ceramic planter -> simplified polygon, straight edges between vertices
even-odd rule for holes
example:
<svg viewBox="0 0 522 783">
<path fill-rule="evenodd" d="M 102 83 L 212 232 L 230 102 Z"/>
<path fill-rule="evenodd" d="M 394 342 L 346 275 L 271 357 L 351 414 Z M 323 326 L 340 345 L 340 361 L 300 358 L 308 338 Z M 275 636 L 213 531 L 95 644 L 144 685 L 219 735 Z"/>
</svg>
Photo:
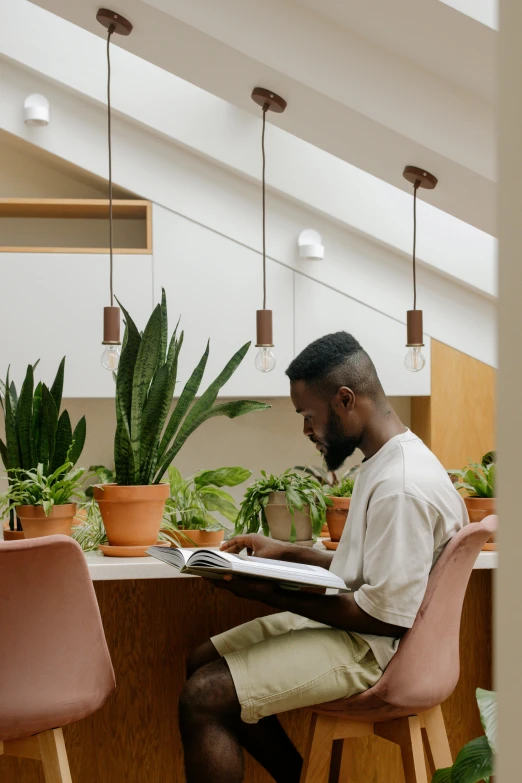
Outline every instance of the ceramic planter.
<svg viewBox="0 0 522 783">
<path fill-rule="evenodd" d="M 170 530 L 166 530 L 171 537 L 176 539 L 179 546 L 183 548 L 198 547 L 216 547 L 220 545 L 224 538 L 224 530 L 219 530 L 211 531 L 198 529 L 196 530 L 185 530 L 178 536 L 175 531 Z"/>
<path fill-rule="evenodd" d="M 475 523 L 480 522 L 488 516 L 494 514 L 495 514 L 496 500 L 495 498 L 490 498 L 470 497 L 464 496 L 464 500 L 467 509 L 470 522 Z M 494 536 L 486 542 L 484 549 L 490 549 L 495 548 L 494 543 Z"/>
<path fill-rule="evenodd" d="M 165 504 L 169 494 L 169 484 L 134 486 L 119 486 L 115 484 L 94 485 L 94 497 L 98 504 L 110 546 L 151 546 L 156 543 L 162 522 Z"/>
<path fill-rule="evenodd" d="M 23 531 L 14 530 L 14 531 L 9 528 L 9 522 L 6 522 L 3 527 L 3 540 L 6 541 L 23 540 L 25 536 Z"/>
<path fill-rule="evenodd" d="M 271 535 L 273 539 L 289 542 L 290 540 L 292 523 L 292 516 L 286 505 L 286 492 L 274 492 L 270 494 L 268 503 L 265 510 L 267 520 Z M 296 531 L 296 543 L 304 545 L 313 545 L 313 537 L 311 520 L 309 514 L 309 507 L 305 506 L 302 511 L 294 510 L 294 523 Z"/>
<path fill-rule="evenodd" d="M 326 518 L 331 541 L 337 543 L 340 539 L 347 519 L 351 498 L 333 497 L 329 498 L 333 502 L 333 506 L 327 507 L 326 514 Z"/>
<path fill-rule="evenodd" d="M 31 506 L 29 505 L 16 507 L 16 513 L 22 525 L 24 537 L 26 539 L 59 534 L 70 536 L 72 532 L 77 505 L 74 503 L 60 505 L 54 505 L 51 510 L 50 515 L 46 516 L 42 506 Z"/>
</svg>

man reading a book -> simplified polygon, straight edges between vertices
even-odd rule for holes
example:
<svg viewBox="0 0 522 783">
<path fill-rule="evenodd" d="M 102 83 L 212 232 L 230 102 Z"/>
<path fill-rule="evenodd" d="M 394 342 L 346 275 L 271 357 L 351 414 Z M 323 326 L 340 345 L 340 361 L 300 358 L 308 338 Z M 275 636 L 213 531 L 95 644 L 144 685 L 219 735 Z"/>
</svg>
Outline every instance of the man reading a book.
<svg viewBox="0 0 522 783">
<path fill-rule="evenodd" d="M 365 456 L 353 492 L 348 519 L 336 553 L 278 541 L 259 535 L 244 535 L 228 540 L 221 548 L 233 554 L 246 549 L 255 556 L 322 566 L 341 577 L 352 593 L 325 595 L 285 590 L 272 582 L 240 577 L 212 583 L 242 598 L 260 601 L 281 611 L 250 622 L 219 635 L 195 651 L 189 662 L 189 678 L 180 696 L 180 719 L 187 783 L 240 783 L 243 779 L 243 747 L 260 762 L 278 783 L 298 783 L 303 761 L 277 720 L 277 713 L 351 696 L 374 686 L 395 653 L 404 632 L 412 626 L 424 596 L 429 573 L 446 544 L 467 521 L 465 506 L 442 465 L 422 442 L 402 424 L 388 402 L 371 359 L 352 336 L 343 331 L 323 337 L 307 347 L 288 367 L 292 400 L 304 423 L 303 431 L 322 454 L 329 470 L 337 470 L 358 447 Z"/>
</svg>

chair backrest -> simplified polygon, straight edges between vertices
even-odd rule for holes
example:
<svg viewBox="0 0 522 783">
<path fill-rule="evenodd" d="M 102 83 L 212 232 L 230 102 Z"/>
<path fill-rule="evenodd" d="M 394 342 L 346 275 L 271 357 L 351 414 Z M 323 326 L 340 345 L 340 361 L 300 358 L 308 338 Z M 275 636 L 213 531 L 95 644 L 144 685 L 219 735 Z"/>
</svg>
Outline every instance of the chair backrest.
<svg viewBox="0 0 522 783">
<path fill-rule="evenodd" d="M 478 556 L 484 544 L 497 531 L 498 521 L 496 516 L 490 516 L 480 523 L 472 523 L 464 527 L 447 545 L 430 574 L 427 590 L 413 627 L 404 635 L 397 652 L 372 692 L 386 703 L 395 707 L 425 708 L 442 703 L 454 690 L 459 678 L 459 636 L 462 607 L 469 579 Z"/>
<path fill-rule="evenodd" d="M 102 705 L 115 686 L 114 675 L 96 598 L 84 555 L 76 542 L 67 536 L 57 535 L 0 544 L 0 740 L 16 739 L 70 723 L 91 714 Z"/>
</svg>

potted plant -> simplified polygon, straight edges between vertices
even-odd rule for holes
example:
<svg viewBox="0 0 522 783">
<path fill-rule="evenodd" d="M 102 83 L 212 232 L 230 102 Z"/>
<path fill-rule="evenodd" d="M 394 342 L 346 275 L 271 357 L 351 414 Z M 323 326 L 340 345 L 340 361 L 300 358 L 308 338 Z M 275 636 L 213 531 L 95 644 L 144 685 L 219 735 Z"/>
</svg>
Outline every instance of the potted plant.
<svg viewBox="0 0 522 783">
<path fill-rule="evenodd" d="M 288 470 L 279 476 L 269 475 L 262 471 L 262 477 L 249 487 L 242 502 L 236 524 L 235 534 L 248 533 L 257 533 L 261 528 L 266 536 L 270 535 L 275 539 L 311 546 L 320 533 L 325 521 L 326 507 L 332 503 L 325 495 L 319 483 L 310 476 L 304 476 Z"/>
<path fill-rule="evenodd" d="M 226 526 L 213 515 L 216 511 L 231 523 L 235 524 L 239 510 L 232 496 L 221 488 L 237 486 L 251 477 L 251 471 L 241 467 L 225 467 L 214 470 L 201 471 L 185 481 L 176 467 L 172 466 L 168 469 L 170 496 L 166 502 L 162 531 L 175 545 L 184 547 L 203 546 L 217 546 L 223 539 Z"/>
<path fill-rule="evenodd" d="M 495 513 L 496 502 L 495 495 L 496 467 L 496 453 L 491 451 L 483 456 L 480 463 L 470 462 L 467 467 L 460 471 L 450 471 L 450 476 L 458 478 L 454 485 L 456 489 L 465 491 L 463 498 L 466 505 L 470 522 L 480 522 L 489 515 Z M 485 545 L 485 549 L 495 549 L 492 538 Z"/>
<path fill-rule="evenodd" d="M 326 492 L 332 503 L 326 510 L 326 518 L 331 542 L 337 542 L 340 540 L 347 518 L 354 486 L 356 480 L 347 476 L 340 483 L 328 488 Z"/>
<path fill-rule="evenodd" d="M 43 464 L 39 463 L 35 470 L 24 470 L 16 469 L 11 471 L 8 491 L 0 499 L 0 508 L 16 509 L 17 517 L 21 520 L 25 539 L 57 534 L 71 535 L 77 506 L 73 499 L 80 493 L 85 470 L 81 468 L 74 468 L 71 460 L 61 465 L 50 475 L 46 475 Z"/>
<path fill-rule="evenodd" d="M 312 465 L 305 466 L 296 466 L 294 469 L 313 476 L 323 487 L 325 492 L 329 493 L 328 487 L 336 487 L 341 484 L 344 480 L 348 478 L 354 481 L 360 469 L 360 465 L 356 465 L 343 472 L 329 470 L 325 467 L 320 467 Z M 331 536 L 328 525 L 324 524 L 320 534 L 323 537 Z M 332 541 L 340 540 L 331 538 Z"/>
<path fill-rule="evenodd" d="M 497 700 L 494 692 L 477 688 L 476 695 L 479 708 L 481 721 L 486 734 L 471 741 L 460 750 L 454 763 L 451 767 L 437 770 L 431 783 L 478 783 L 482 781 L 489 783 L 495 771 L 497 724 Z"/>
<path fill-rule="evenodd" d="M 16 476 L 15 471 L 28 470 L 35 471 L 40 463 L 43 467 L 43 474 L 48 477 L 67 461 L 75 465 L 82 452 L 86 436 L 86 420 L 83 416 L 77 424 L 73 433 L 69 413 L 64 409 L 60 414 L 64 378 L 65 356 L 60 363 L 53 385 L 49 389 L 45 384 L 39 383 L 34 388 L 34 371 L 38 364 L 28 366 L 19 396 L 14 382 L 10 381 L 9 370 L 5 384 L 0 382 L 0 402 L 4 413 L 5 431 L 5 442 L 0 439 L 0 455 L 8 476 L 9 483 L 13 482 Z M 22 523 L 11 506 L 7 529 L 3 528 L 5 540 L 23 537 Z"/>
<path fill-rule="evenodd" d="M 230 360 L 224 369 L 203 394 L 196 399 L 209 354 L 209 344 L 186 384 L 173 410 L 169 416 L 176 383 L 178 360 L 183 341 L 183 332 L 177 337 L 177 326 L 169 341 L 166 298 L 163 290 L 161 303 L 154 310 L 142 334 L 138 330 L 128 312 L 122 306 L 125 322 L 125 333 L 116 381 L 116 428 L 114 452 L 116 476 L 115 484 L 95 485 L 94 496 L 99 505 L 110 546 L 149 546 L 157 542 L 166 502 L 169 495 L 169 485 L 161 482 L 168 468 L 192 432 L 210 418 L 223 415 L 232 418 L 271 406 L 256 401 L 238 400 L 215 405 L 219 391 L 234 373 L 248 350 L 250 343 L 245 344 Z"/>
</svg>

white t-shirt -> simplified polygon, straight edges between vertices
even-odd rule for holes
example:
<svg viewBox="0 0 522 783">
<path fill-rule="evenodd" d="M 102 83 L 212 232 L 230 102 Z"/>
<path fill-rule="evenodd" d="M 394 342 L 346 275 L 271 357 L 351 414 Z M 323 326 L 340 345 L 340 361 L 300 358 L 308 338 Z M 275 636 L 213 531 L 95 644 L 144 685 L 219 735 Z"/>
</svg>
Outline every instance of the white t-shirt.
<svg viewBox="0 0 522 783">
<path fill-rule="evenodd" d="M 355 601 L 364 612 L 384 622 L 407 628 L 412 626 L 424 596 L 430 571 L 447 542 L 469 521 L 465 504 L 439 461 L 420 439 L 409 431 L 392 438 L 372 457 L 363 463 L 356 481 L 346 525 L 329 569 L 342 578 L 353 591 Z M 368 642 L 381 668 L 385 668 L 397 650 L 399 639 L 367 634 L 358 634 Z"/>
</svg>

